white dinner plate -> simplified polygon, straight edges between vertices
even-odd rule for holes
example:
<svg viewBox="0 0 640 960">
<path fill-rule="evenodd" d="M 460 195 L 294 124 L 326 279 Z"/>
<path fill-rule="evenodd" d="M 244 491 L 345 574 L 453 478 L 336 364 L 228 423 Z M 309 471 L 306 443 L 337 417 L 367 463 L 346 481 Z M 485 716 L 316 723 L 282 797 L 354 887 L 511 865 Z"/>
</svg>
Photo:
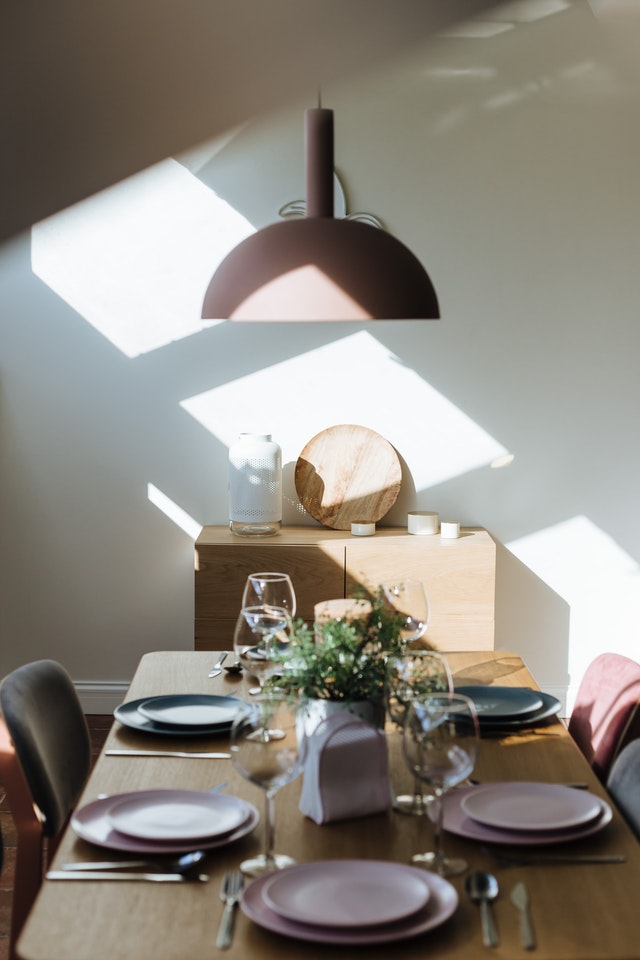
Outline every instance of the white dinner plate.
<svg viewBox="0 0 640 960">
<path fill-rule="evenodd" d="M 465 813 L 479 823 L 507 830 L 544 831 L 574 828 L 594 820 L 601 812 L 601 806 L 596 797 L 588 792 L 560 785 L 535 782 L 508 782 L 480 786 L 462 799 L 461 806 Z"/>
<path fill-rule="evenodd" d="M 262 892 L 266 905 L 279 915 L 295 922 L 335 928 L 369 927 L 397 921 L 415 914 L 425 906 L 431 892 L 423 872 L 401 864 L 383 861 L 349 860 L 331 860 L 296 865 L 275 874 L 265 883 Z"/>
<path fill-rule="evenodd" d="M 163 841 L 199 840 L 228 834 L 246 820 L 249 812 L 248 805 L 236 798 L 197 791 L 167 789 L 126 798 L 115 803 L 109 810 L 108 817 L 114 829 L 128 836 L 144 839 Z"/>
<path fill-rule="evenodd" d="M 152 840 L 128 836 L 114 829 L 109 816 L 111 809 L 122 800 L 137 797 L 156 795 L 161 791 L 154 790 L 114 795 L 93 801 L 76 810 L 71 819 L 71 827 L 78 836 L 84 840 L 99 846 L 131 853 L 181 853 L 193 850 L 195 846 L 202 849 L 212 849 L 226 845 L 245 836 L 253 830 L 258 823 L 260 818 L 256 808 L 240 798 L 230 796 L 226 797 L 248 809 L 247 818 L 235 829 L 223 835 L 199 840 L 196 845 L 192 839 L 179 841 Z"/>
<path fill-rule="evenodd" d="M 271 879 L 272 873 L 257 879 L 246 887 L 241 902 L 241 908 L 246 916 L 265 929 L 291 938 L 318 943 L 330 943 L 348 945 L 363 945 L 398 941 L 422 934 L 443 924 L 452 916 L 458 905 L 458 895 L 454 887 L 446 880 L 434 873 L 420 871 L 431 892 L 425 907 L 405 919 L 385 924 L 376 924 L 369 927 L 343 928 L 299 923 L 282 916 L 267 905 L 263 895 L 264 886 Z M 404 869 L 417 869 L 410 866 Z"/>
<path fill-rule="evenodd" d="M 476 786 L 452 789 L 445 795 L 443 803 L 443 825 L 445 830 L 454 834 L 486 843 L 490 842 L 499 844 L 526 845 L 557 844 L 582 839 L 603 829 L 612 820 L 612 810 L 608 803 L 600 798 L 596 797 L 601 812 L 589 822 L 576 827 L 544 830 L 508 830 L 480 823 L 466 814 L 462 805 L 467 796 L 480 788 Z M 435 811 L 428 810 L 428 814 L 432 819 L 435 815 Z"/>
<path fill-rule="evenodd" d="M 160 724 L 183 728 L 210 728 L 231 724 L 238 713 L 239 703 L 236 699 L 222 696 L 193 694 L 155 696 L 144 700 L 138 704 L 138 710 L 144 717 Z"/>
</svg>

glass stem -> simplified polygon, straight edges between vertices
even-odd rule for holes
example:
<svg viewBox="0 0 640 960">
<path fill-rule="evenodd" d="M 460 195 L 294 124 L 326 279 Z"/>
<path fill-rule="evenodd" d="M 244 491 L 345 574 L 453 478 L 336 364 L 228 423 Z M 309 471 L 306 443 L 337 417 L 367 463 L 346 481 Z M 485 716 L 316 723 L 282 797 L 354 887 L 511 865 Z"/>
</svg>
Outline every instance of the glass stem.
<svg viewBox="0 0 640 960">
<path fill-rule="evenodd" d="M 267 863 L 274 863 L 274 857 L 275 810 L 275 790 L 266 790 L 265 795 L 265 846 L 264 853 Z"/>
<path fill-rule="evenodd" d="M 442 843 L 443 823 L 443 812 L 444 810 L 442 789 L 434 789 L 434 798 L 433 802 L 437 805 L 434 832 L 434 864 L 436 872 L 440 875 L 443 875 L 443 870 L 444 860 Z"/>
</svg>

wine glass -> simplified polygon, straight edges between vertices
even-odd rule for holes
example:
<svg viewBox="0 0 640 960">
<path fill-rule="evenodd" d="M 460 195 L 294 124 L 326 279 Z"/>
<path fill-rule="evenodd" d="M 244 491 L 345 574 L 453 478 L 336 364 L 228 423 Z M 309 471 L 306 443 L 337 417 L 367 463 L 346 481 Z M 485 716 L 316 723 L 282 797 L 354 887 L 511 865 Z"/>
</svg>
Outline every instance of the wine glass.
<svg viewBox="0 0 640 960">
<path fill-rule="evenodd" d="M 304 763 L 306 748 L 306 739 L 297 720 L 299 705 L 276 695 L 266 695 L 251 702 L 234 721 L 231 732 L 231 743 L 230 748 L 233 765 L 244 778 L 265 790 L 265 844 L 263 853 L 240 864 L 241 871 L 248 876 L 257 877 L 295 863 L 290 856 L 274 853 L 275 807 L 275 795 L 279 788 L 291 781 L 299 774 Z"/>
<path fill-rule="evenodd" d="M 246 607 L 263 604 L 267 604 L 285 608 L 289 613 L 292 620 L 296 612 L 296 598 L 292 583 L 289 575 L 278 572 L 259 572 L 250 574 L 247 578 L 244 589 L 242 601 L 242 607 Z"/>
<path fill-rule="evenodd" d="M 422 581 L 411 579 L 406 579 L 383 584 L 382 589 L 388 603 L 404 620 L 400 633 L 400 637 L 403 650 L 407 648 L 410 643 L 421 638 L 426 631 L 429 620 L 429 605 L 426 590 Z"/>
<path fill-rule="evenodd" d="M 234 639 L 234 651 L 249 673 L 257 679 L 260 689 L 263 689 L 266 678 L 274 673 L 277 667 L 271 656 L 272 643 L 275 636 L 283 643 L 288 640 L 288 631 L 291 626 L 291 619 L 288 610 L 282 607 L 265 604 L 257 604 L 242 608 L 241 615 L 253 637 L 252 645 L 246 646 L 246 631 L 237 624 Z"/>
<path fill-rule="evenodd" d="M 414 650 L 404 654 L 389 657 L 386 666 L 385 688 L 387 709 L 390 719 L 402 730 L 404 726 L 409 702 L 431 692 L 453 692 L 453 683 L 448 663 L 443 655 L 435 651 Z M 427 807 L 433 799 L 433 795 L 424 793 L 418 778 L 414 777 L 414 794 L 396 796 L 392 805 L 397 812 L 415 815 L 423 815 L 427 813 Z"/>
<path fill-rule="evenodd" d="M 429 694 L 411 701 L 408 707 L 403 736 L 403 745 L 405 760 L 412 774 L 430 785 L 434 794 L 433 803 L 436 807 L 434 846 L 433 852 L 414 855 L 412 861 L 421 864 L 443 876 L 456 875 L 468 869 L 464 859 L 444 857 L 442 841 L 443 797 L 447 790 L 465 780 L 473 770 L 478 752 L 479 737 L 477 716 L 474 704 L 468 697 L 449 692 Z"/>
</svg>

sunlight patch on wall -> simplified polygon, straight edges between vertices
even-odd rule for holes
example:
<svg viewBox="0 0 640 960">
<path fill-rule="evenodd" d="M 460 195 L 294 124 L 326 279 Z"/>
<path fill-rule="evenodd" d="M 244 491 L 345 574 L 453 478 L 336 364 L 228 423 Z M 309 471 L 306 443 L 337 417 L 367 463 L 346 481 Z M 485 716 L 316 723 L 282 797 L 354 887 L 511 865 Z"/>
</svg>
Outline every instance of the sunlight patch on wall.
<svg viewBox="0 0 640 960">
<path fill-rule="evenodd" d="M 180 405 L 226 446 L 230 446 L 240 432 L 270 432 L 283 449 L 283 463 L 296 460 L 305 444 L 320 431 L 333 425 L 351 423 L 369 427 L 386 438 L 405 461 L 417 488 L 424 489 L 489 463 L 508 451 L 472 420 L 367 332 L 360 332 L 238 379 L 183 401 Z"/>
<path fill-rule="evenodd" d="M 195 540 L 201 532 L 202 524 L 197 521 L 154 485 L 150 482 L 147 487 L 147 494 L 149 501 L 153 504 L 169 519 L 173 522 L 189 536 Z"/>
<path fill-rule="evenodd" d="M 210 278 L 220 262 L 235 245 L 255 231 L 249 222 L 175 160 L 168 159 L 32 227 L 32 268 L 34 273 L 125 355 L 132 358 L 202 330 L 201 306 Z"/>
<path fill-rule="evenodd" d="M 575 517 L 507 544 L 508 549 L 570 605 L 569 670 L 573 695 L 589 661 L 602 652 L 613 650 L 637 660 L 638 624 L 640 620 L 640 567 L 612 538 L 584 516 Z"/>
</svg>

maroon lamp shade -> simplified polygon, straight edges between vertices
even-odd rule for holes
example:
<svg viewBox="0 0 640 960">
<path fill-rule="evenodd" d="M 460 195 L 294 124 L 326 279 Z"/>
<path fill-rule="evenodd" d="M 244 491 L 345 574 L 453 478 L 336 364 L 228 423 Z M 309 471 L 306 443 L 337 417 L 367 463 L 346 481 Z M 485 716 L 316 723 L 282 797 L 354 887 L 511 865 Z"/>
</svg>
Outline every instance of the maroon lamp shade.
<svg viewBox="0 0 640 960">
<path fill-rule="evenodd" d="M 307 216 L 303 219 L 280 222 L 262 229 L 239 244 L 222 262 L 210 282 L 204 299 L 202 317 L 206 319 L 227 319 L 239 321 L 344 321 L 398 319 L 438 319 L 440 315 L 437 297 L 430 279 L 420 262 L 408 248 L 385 231 L 361 222 L 333 218 L 333 112 L 322 107 L 306 111 L 306 164 Z"/>
</svg>

